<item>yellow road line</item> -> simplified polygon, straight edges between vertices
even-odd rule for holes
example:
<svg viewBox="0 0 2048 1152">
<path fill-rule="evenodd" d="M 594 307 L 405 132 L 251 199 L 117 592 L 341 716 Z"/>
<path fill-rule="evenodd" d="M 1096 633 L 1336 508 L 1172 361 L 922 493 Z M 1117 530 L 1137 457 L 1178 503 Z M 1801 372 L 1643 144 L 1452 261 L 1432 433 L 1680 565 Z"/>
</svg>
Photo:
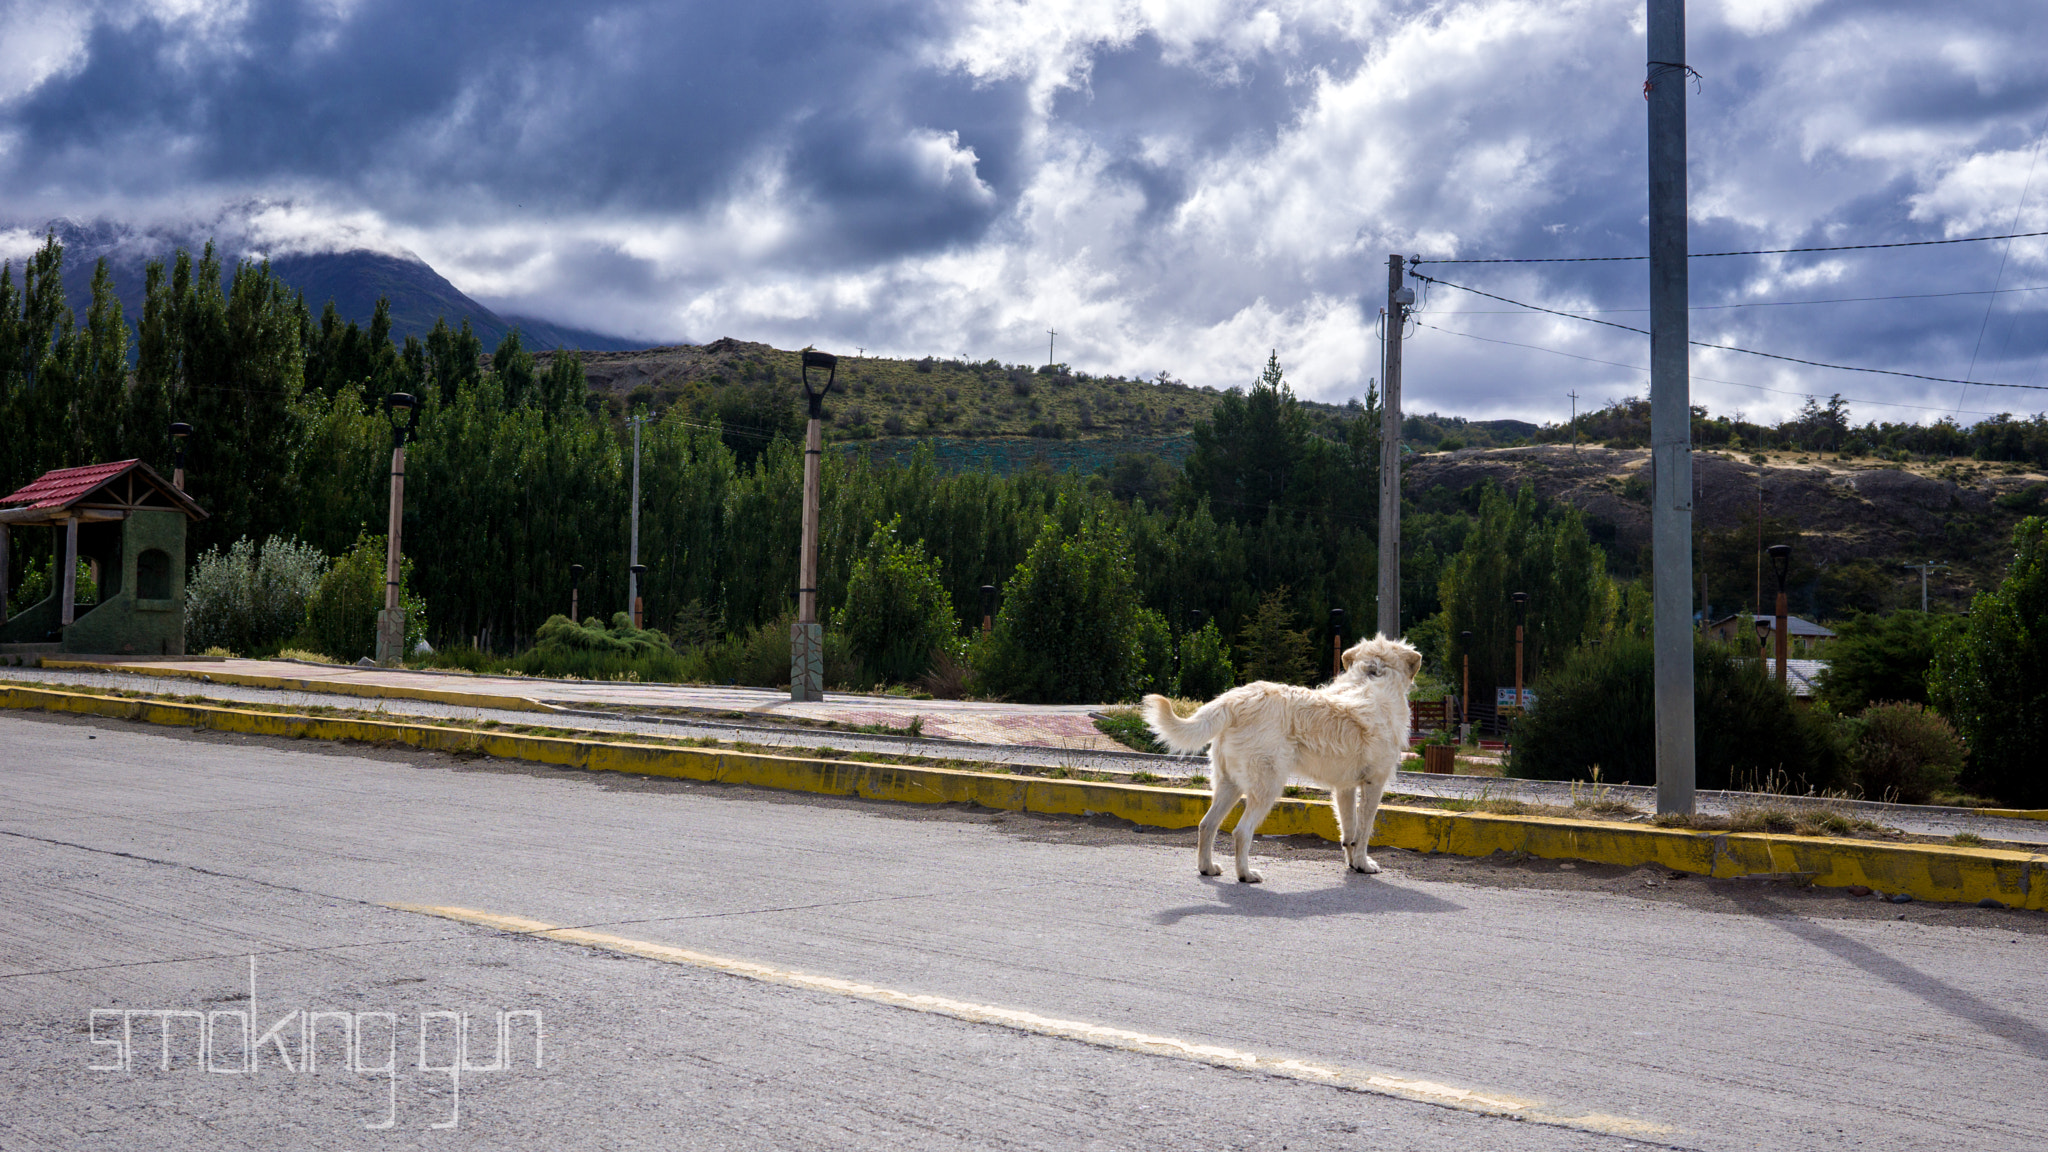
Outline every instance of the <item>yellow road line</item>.
<svg viewBox="0 0 2048 1152">
<path fill-rule="evenodd" d="M 936 996 L 916 994 L 576 928 L 562 928 L 524 918 L 456 907 L 392 903 L 389 908 L 738 976 L 760 982 L 803 989 L 1113 1049 L 1259 1073 L 1475 1112 L 1622 1136 L 1643 1137 L 1669 1135 L 1674 1130 L 1668 1125 L 1596 1113 L 1566 1115 L 1535 1099 L 1466 1088 L 1332 1063 L 1241 1050 Z"/>
</svg>

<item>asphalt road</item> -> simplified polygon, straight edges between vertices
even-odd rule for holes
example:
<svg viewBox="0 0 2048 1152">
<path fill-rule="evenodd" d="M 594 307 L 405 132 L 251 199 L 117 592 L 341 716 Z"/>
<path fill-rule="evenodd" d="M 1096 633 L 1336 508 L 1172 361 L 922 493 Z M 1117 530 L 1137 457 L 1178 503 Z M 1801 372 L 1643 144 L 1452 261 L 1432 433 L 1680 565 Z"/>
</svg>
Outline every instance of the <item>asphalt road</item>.
<svg viewBox="0 0 2048 1152">
<path fill-rule="evenodd" d="M 2036 1149 L 2047 1146 L 2048 925 L 2039 914 L 1852 900 L 1838 894 L 1542 862 L 1472 862 L 1383 851 L 1380 877 L 1343 874 L 1334 845 L 1261 840 L 1267 884 L 1251 887 L 1196 877 L 1190 837 L 1088 821 L 879 804 L 99 721 L 4 714 L 0 729 L 0 1148 L 842 1148 L 881 1147 L 1519 1149 L 1693 1148 Z M 393 909 L 392 904 L 462 908 L 606 934 L 632 947 L 592 946 Z M 1314 1082 L 1319 1075 L 1369 1087 L 1372 1078 L 1441 1101 L 1463 1090 L 1525 1120 Z M 1003 1024 L 1017 1010 L 1071 1023 L 1072 1040 Z M 468 1071 L 450 1073 L 457 1016 L 469 1015 Z M 259 1037 L 252 1071 L 239 1019 L 253 1007 Z M 1240 1052 L 1266 1056 L 1265 1072 L 1225 1068 Z"/>
</svg>

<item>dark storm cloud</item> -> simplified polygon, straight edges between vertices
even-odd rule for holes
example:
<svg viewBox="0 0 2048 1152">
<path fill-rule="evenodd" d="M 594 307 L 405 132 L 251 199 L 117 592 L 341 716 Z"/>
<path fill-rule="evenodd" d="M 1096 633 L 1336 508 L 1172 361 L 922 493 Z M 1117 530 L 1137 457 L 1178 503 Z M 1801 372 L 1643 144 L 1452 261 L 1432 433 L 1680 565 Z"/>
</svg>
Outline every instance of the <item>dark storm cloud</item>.
<svg viewBox="0 0 2048 1152">
<path fill-rule="evenodd" d="M 940 178 L 914 143 L 919 133 L 956 131 L 1001 180 L 1012 171 L 1017 124 L 1000 89 L 945 76 L 896 85 L 929 31 L 921 9 L 911 6 L 657 4 L 569 5 L 528 0 L 427 4 L 373 0 L 337 19 L 316 6 L 258 2 L 245 22 L 210 29 L 151 16 L 97 22 L 86 41 L 83 68 L 42 85 L 4 117 L 19 134 L 15 181 L 37 189 L 150 192 L 170 182 L 234 186 L 292 182 L 353 191 L 399 217 L 426 221 L 475 210 L 536 202 L 557 210 L 688 211 L 726 193 L 757 164 L 785 159 L 782 170 L 831 222 L 842 213 L 866 239 L 865 256 L 949 243 L 984 228 L 999 205 L 970 180 Z M 892 208 L 884 227 L 875 205 Z"/>
</svg>

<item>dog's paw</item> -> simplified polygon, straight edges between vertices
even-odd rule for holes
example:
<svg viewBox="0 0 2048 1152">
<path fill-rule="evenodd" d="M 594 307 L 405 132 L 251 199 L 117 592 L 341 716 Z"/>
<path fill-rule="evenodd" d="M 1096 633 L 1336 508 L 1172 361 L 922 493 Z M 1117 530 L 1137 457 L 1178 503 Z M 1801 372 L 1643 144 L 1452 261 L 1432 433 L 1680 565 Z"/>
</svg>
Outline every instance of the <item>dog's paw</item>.
<svg viewBox="0 0 2048 1152">
<path fill-rule="evenodd" d="M 1250 884 L 1262 883 L 1264 878 L 1262 873 L 1256 870 L 1249 870 L 1240 874 L 1237 880 L 1241 883 Z"/>
<path fill-rule="evenodd" d="M 1217 865 L 1212 864 L 1207 866 L 1201 867 L 1199 869 L 1200 874 L 1204 876 L 1220 876 L 1223 870 Z"/>
<path fill-rule="evenodd" d="M 1353 871 L 1365 874 L 1377 874 L 1382 872 L 1382 867 L 1368 855 L 1353 861 L 1350 866 Z"/>
</svg>

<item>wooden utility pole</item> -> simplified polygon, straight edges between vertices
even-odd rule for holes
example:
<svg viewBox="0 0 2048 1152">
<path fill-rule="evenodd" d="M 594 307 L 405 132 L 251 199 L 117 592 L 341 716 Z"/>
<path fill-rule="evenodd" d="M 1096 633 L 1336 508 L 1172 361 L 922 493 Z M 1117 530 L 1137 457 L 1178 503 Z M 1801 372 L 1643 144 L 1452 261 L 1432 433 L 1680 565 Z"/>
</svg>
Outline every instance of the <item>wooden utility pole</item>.
<svg viewBox="0 0 2048 1152">
<path fill-rule="evenodd" d="M 1690 446 L 1686 100 L 1687 78 L 1684 0 L 1647 0 L 1647 60 L 1644 93 L 1647 104 L 1651 424 L 1655 741 L 1659 814 L 1691 814 L 1695 805 L 1695 716 L 1692 611 L 1692 463 Z"/>
<path fill-rule="evenodd" d="M 1377 627 L 1380 635 L 1400 637 L 1400 462 L 1402 331 L 1408 305 L 1414 301 L 1414 291 L 1404 285 L 1404 261 L 1400 255 L 1390 255 L 1388 267 L 1388 301 L 1384 324 L 1385 362 L 1383 376 L 1377 595 Z"/>
<path fill-rule="evenodd" d="M 629 419 L 633 429 L 633 467 L 631 485 L 629 560 L 629 590 L 628 603 L 632 616 L 633 628 L 643 628 L 639 578 L 644 570 L 638 562 L 638 525 L 640 513 L 640 478 L 641 430 L 647 418 L 643 413 Z"/>
<path fill-rule="evenodd" d="M 1057 333 L 1055 329 L 1048 328 L 1048 367 L 1057 362 L 1054 358 L 1054 343 Z"/>
<path fill-rule="evenodd" d="M 1950 566 L 1944 563 L 1924 562 L 1920 564 L 1908 564 L 1902 565 L 1909 569 L 1919 570 L 1922 590 L 1921 603 L 1921 611 L 1926 614 L 1929 605 L 1928 584 L 1929 573 L 1933 570 L 1947 570 Z M 0 558 L 4 558 L 4 553 L 0 553 Z"/>
<path fill-rule="evenodd" d="M 1578 446 L 1578 430 L 1576 426 L 1576 403 L 1577 395 L 1575 391 L 1567 393 L 1572 403 L 1571 412 L 1572 446 L 1575 454 Z"/>
<path fill-rule="evenodd" d="M 817 611 L 817 586 L 822 440 L 822 402 L 836 378 L 836 356 L 808 349 L 801 356 L 802 383 L 808 403 L 808 417 L 805 454 L 797 619 L 792 628 L 791 699 L 795 702 L 815 702 L 823 700 L 823 637 Z M 828 373 L 823 386 L 813 389 L 809 373 L 813 368 Z"/>
<path fill-rule="evenodd" d="M 391 468 L 387 534 L 387 562 L 384 609 L 379 613 L 374 658 L 379 664 L 393 664 L 403 660 L 406 625 L 401 594 L 402 519 L 405 465 L 405 445 L 417 417 L 417 402 L 411 394 L 391 392 L 386 399 L 386 411 L 393 430 L 394 443 Z"/>
</svg>

